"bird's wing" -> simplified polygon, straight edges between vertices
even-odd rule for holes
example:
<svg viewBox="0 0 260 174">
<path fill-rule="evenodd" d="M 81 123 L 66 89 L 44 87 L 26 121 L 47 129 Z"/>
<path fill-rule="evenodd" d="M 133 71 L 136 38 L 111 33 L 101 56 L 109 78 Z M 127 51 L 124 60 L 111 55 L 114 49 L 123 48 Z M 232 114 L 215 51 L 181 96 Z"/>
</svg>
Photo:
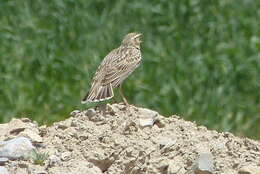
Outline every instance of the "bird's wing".
<svg viewBox="0 0 260 174">
<path fill-rule="evenodd" d="M 107 66 L 112 60 L 117 59 L 118 53 L 117 55 L 118 49 L 114 49 L 105 57 L 99 66 L 97 70 L 92 79 L 91 86 L 91 87 L 87 95 L 84 97 L 83 102 L 89 101 L 92 102 L 105 100 L 110 98 L 114 96 L 111 84 L 103 84 L 102 82 L 105 77 L 107 69 Z"/>
<path fill-rule="evenodd" d="M 136 68 L 140 63 L 140 50 L 134 49 L 129 49 L 123 50 L 125 49 L 119 49 L 116 56 L 108 62 L 107 62 L 106 66 L 105 75 L 101 83 L 105 85 L 111 83 L 113 87 L 116 87 L 121 84 L 123 80 L 129 76 Z"/>
<path fill-rule="evenodd" d="M 97 81 L 101 82 L 104 77 L 105 77 L 106 73 L 107 66 L 112 60 L 116 60 L 119 55 L 118 53 L 119 49 L 118 48 L 113 50 L 103 59 L 103 60 L 99 66 L 92 80 L 93 81 L 92 84 L 95 82 L 99 82 Z"/>
</svg>

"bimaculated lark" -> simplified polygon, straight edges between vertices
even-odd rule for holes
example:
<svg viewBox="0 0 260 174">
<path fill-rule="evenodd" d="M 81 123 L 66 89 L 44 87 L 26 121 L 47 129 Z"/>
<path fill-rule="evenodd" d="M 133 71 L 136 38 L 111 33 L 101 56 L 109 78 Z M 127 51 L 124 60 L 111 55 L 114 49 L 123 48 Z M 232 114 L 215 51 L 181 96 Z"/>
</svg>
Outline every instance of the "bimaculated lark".
<svg viewBox="0 0 260 174">
<path fill-rule="evenodd" d="M 113 88 L 120 87 L 120 94 L 125 104 L 128 105 L 127 101 L 123 94 L 121 86 L 123 81 L 140 65 L 141 61 L 141 50 L 140 52 L 141 34 L 139 33 L 128 33 L 124 38 L 120 46 L 109 53 L 103 60 L 99 66 L 92 80 L 91 88 L 85 97 L 83 98 L 82 103 L 93 102 L 97 102 L 106 100 L 111 99 L 114 95 Z"/>
</svg>

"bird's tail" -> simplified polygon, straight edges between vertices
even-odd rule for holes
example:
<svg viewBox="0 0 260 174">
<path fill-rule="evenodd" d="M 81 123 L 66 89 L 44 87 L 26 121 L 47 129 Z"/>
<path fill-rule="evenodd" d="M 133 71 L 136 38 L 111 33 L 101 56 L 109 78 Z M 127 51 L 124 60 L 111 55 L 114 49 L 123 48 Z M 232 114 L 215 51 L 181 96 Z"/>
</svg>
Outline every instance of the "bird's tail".
<svg viewBox="0 0 260 174">
<path fill-rule="evenodd" d="M 103 86 L 99 84 L 93 84 L 90 90 L 87 94 L 83 99 L 81 102 L 83 104 L 89 102 L 98 102 L 110 99 L 111 98 L 114 96 L 113 89 L 111 84 L 109 84 L 105 86 Z"/>
</svg>

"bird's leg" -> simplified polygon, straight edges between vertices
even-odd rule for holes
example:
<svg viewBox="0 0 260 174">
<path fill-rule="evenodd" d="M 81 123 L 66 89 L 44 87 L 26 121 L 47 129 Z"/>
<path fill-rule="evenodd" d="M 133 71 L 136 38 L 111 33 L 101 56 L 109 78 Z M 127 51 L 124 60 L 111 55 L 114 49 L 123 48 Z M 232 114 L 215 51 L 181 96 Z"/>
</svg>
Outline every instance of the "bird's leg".
<svg viewBox="0 0 260 174">
<path fill-rule="evenodd" d="M 119 87 L 120 89 L 119 88 L 120 94 L 123 100 L 125 105 L 128 106 L 129 106 L 129 104 L 126 99 L 123 93 L 122 89 L 122 85 L 121 83 Z"/>
<path fill-rule="evenodd" d="M 116 103 L 120 103 L 118 100 L 118 95 L 117 97 L 113 97 L 112 100 L 112 104 Z"/>
</svg>

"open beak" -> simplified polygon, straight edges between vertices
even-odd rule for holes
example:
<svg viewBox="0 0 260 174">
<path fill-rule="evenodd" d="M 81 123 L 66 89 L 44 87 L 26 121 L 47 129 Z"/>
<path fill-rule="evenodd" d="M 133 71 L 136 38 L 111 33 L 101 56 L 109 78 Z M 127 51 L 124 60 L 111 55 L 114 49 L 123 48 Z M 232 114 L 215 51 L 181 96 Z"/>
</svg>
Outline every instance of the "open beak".
<svg viewBox="0 0 260 174">
<path fill-rule="evenodd" d="M 138 34 L 137 33 L 136 38 L 141 38 L 142 34 Z"/>
<path fill-rule="evenodd" d="M 142 34 L 140 34 L 142 33 L 138 34 L 137 33 L 136 38 L 139 38 L 140 44 L 142 42 L 141 38 Z"/>
</svg>

